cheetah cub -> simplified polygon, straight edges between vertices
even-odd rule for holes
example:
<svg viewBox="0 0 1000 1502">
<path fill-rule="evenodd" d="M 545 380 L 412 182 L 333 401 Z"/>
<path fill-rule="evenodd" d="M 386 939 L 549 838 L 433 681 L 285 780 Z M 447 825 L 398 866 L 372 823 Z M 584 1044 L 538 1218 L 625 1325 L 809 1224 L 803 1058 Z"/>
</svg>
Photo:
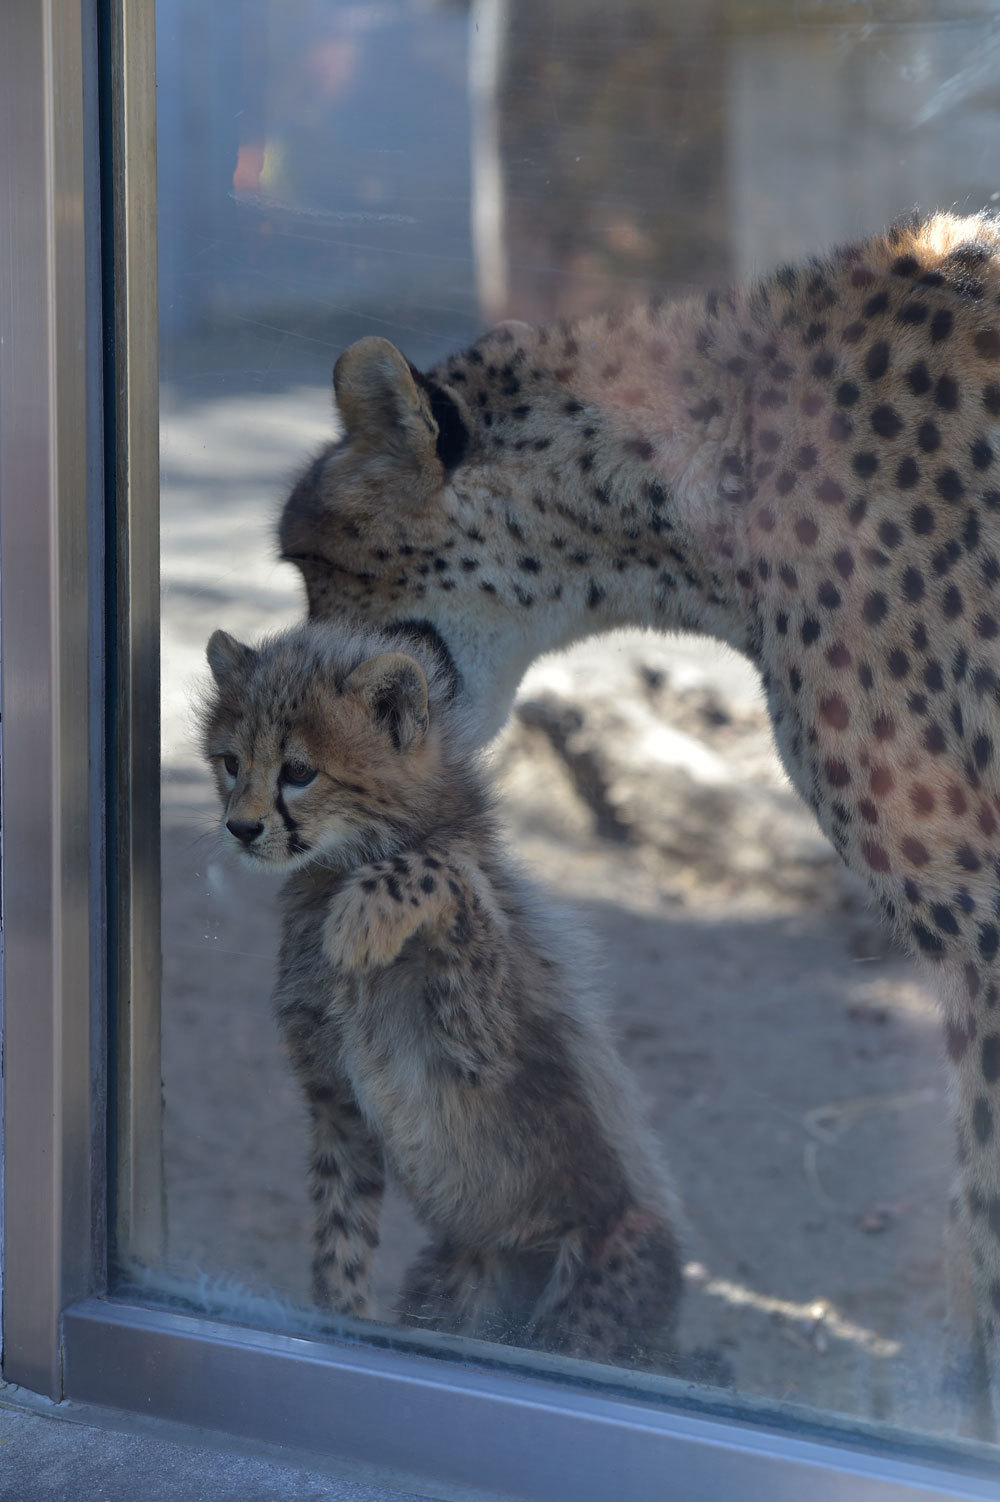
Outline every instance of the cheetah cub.
<svg viewBox="0 0 1000 1502">
<path fill-rule="evenodd" d="M 663 1361 L 669 1356 L 682 1277 L 664 1174 L 631 1106 L 637 1091 L 617 1056 L 590 989 L 591 960 L 578 936 L 516 872 L 502 844 L 492 796 L 450 682 L 429 651 L 385 636 L 307 624 L 252 648 L 217 630 L 207 647 L 215 687 L 204 711 L 204 745 L 224 807 L 224 838 L 251 866 L 290 873 L 282 891 L 283 932 L 274 1004 L 311 1115 L 311 1193 L 316 1206 L 313 1294 L 320 1305 L 363 1317 L 371 1312 L 370 1275 L 386 1170 L 402 1185 L 432 1239 L 405 1276 L 398 1313 L 407 1323 L 619 1363 Z"/>
</svg>

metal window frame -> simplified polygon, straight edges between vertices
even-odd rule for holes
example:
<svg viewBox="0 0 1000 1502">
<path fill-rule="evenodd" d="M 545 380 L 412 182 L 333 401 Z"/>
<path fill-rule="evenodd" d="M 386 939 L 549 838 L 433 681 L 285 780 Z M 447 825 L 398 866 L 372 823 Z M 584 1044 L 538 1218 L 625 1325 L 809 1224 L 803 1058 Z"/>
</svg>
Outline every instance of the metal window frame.
<svg viewBox="0 0 1000 1502">
<path fill-rule="evenodd" d="M 92 537 L 87 523 L 99 468 L 99 414 L 88 388 L 100 350 L 100 305 L 88 245 L 93 189 L 93 87 L 83 88 L 94 36 L 75 0 L 15 0 L 0 8 L 0 213 L 5 242 L 0 258 L 0 635 L 2 641 L 4 994 L 4 1372 L 12 1380 L 53 1395 L 61 1386 L 59 1320 L 65 1305 L 93 1289 L 97 1271 L 93 1231 L 100 1146 L 92 1113 L 91 850 L 100 844 L 90 827 Z"/>
<path fill-rule="evenodd" d="M 43 1395 L 144 1414 L 371 1468 L 443 1497 L 477 1493 L 580 1500 L 616 1495 L 759 1499 L 913 1499 L 996 1496 L 999 1459 L 985 1447 L 918 1440 L 916 1449 L 844 1423 L 812 1438 L 735 1402 L 725 1418 L 711 1412 L 704 1394 L 672 1406 L 519 1370 L 241 1327 L 107 1296 L 105 1208 L 109 1190 L 152 1251 L 161 1233 L 157 984 L 158 864 L 155 840 L 142 825 L 156 801 L 156 361 L 152 6 L 141 0 L 7 0 L 0 8 L 0 317 L 0 639 L 2 643 L 4 999 L 3 1377 Z M 117 1127 L 131 1147 L 126 1177 L 109 1176 L 105 1148 L 105 1035 L 108 995 L 117 1000 L 112 1041 Z M 113 448 L 113 644 L 105 654 L 103 435 Z M 102 231 L 113 235 L 114 379 L 103 413 Z M 102 213 L 97 87 L 99 28 L 111 43 L 103 149 L 115 152 L 112 201 Z M 105 857 L 104 660 L 114 671 L 113 817 Z M 119 878 L 111 926 L 120 937 L 106 967 L 104 888 L 109 865 Z"/>
<path fill-rule="evenodd" d="M 105 197 L 104 265 L 112 304 L 105 316 L 113 338 L 112 379 L 106 381 L 106 418 L 113 482 L 108 488 L 109 625 L 108 684 L 110 984 L 108 1030 L 115 1145 L 109 1211 L 109 1257 L 127 1245 L 131 1258 L 156 1265 L 162 1256 L 166 1211 L 162 1156 L 162 1103 L 160 1045 L 161 924 L 159 630 L 159 398 L 157 290 L 155 5 L 152 0 L 103 0 L 106 59 L 103 148 L 111 190 Z"/>
</svg>

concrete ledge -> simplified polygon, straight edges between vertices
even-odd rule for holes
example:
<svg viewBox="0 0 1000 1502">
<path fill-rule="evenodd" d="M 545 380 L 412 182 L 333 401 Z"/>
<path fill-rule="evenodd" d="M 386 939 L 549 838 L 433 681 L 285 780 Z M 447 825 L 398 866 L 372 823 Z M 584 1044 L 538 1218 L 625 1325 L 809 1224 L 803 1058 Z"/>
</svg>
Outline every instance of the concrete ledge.
<svg viewBox="0 0 1000 1502">
<path fill-rule="evenodd" d="M 138 1496 L 154 1502 L 277 1502 L 420 1502 L 416 1494 L 383 1487 L 377 1480 L 316 1468 L 315 1456 L 298 1466 L 293 1456 L 266 1447 L 255 1448 L 155 1420 L 104 1411 L 74 1403 L 52 1404 L 20 1388 L 0 1383 L 0 1498 L 20 1502 L 134 1502 Z"/>
</svg>

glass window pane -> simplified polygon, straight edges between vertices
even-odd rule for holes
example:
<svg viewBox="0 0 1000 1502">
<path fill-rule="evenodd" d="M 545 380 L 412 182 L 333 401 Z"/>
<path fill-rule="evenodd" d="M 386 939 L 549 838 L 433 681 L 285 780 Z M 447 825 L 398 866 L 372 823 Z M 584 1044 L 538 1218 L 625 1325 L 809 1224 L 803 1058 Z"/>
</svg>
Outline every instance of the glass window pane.
<svg viewBox="0 0 1000 1502">
<path fill-rule="evenodd" d="M 869 391 L 905 355 L 911 396 L 927 371 L 940 425 L 954 408 L 942 345 L 983 294 L 975 245 L 953 258 L 941 306 L 899 315 L 888 350 L 809 281 L 808 256 L 869 237 L 915 205 L 973 213 L 996 202 L 995 5 L 856 6 L 409 0 L 344 5 L 328 0 L 163 0 L 157 5 L 162 489 L 162 1153 L 167 1218 L 162 1256 L 121 1245 L 122 1266 L 149 1291 L 267 1324 L 326 1327 L 454 1351 L 453 1306 L 415 1328 L 394 1321 L 400 1286 L 428 1234 L 391 1172 L 373 1278 L 375 1321 L 365 1328 L 313 1307 L 309 1113 L 270 1006 L 280 936 L 279 881 L 248 870 L 219 842 L 220 801 L 201 752 L 194 707 L 208 690 L 205 644 L 218 627 L 247 643 L 299 621 L 307 600 L 298 567 L 278 560 L 277 523 L 297 477 L 338 431 L 330 379 L 334 361 L 363 336 L 386 338 L 439 387 L 426 396 L 446 477 L 455 469 L 442 429 L 454 414 L 487 478 L 466 494 L 451 552 L 412 561 L 410 496 L 397 478 L 400 618 L 446 619 L 442 583 L 502 563 L 536 644 L 589 638 L 530 667 L 493 755 L 502 817 L 517 855 L 595 944 L 594 971 L 622 1062 L 545 1077 L 546 1108 L 587 1088 L 597 1141 L 631 1163 L 645 1152 L 599 1102 L 640 1102 L 677 1196 L 666 1213 L 680 1240 L 683 1287 L 672 1359 L 638 1358 L 672 1297 L 667 1239 L 647 1321 L 595 1251 L 596 1307 L 633 1310 L 629 1340 L 606 1360 L 667 1399 L 679 1381 L 921 1431 L 969 1425 L 969 1404 L 940 1396 L 948 1363 L 944 1229 L 954 1162 L 939 1018 L 930 977 L 878 919 L 862 877 L 847 870 L 780 766 L 753 656 L 755 613 L 769 600 L 768 643 L 791 629 L 843 679 L 794 722 L 803 664 L 785 657 L 786 740 L 823 785 L 824 823 L 877 878 L 892 865 L 877 827 L 900 774 L 887 704 L 909 675 L 907 711 L 956 741 L 966 726 L 918 601 L 945 590 L 959 552 L 975 553 L 989 520 L 988 476 L 992 408 L 964 434 L 960 474 L 927 432 L 896 452 L 898 415 Z M 679 538 L 687 477 L 657 480 L 656 457 L 688 422 L 722 443 L 727 408 L 676 395 L 691 373 L 659 299 L 702 298 L 688 353 L 704 360 L 728 318 L 734 343 L 717 376 L 728 393 L 741 370 L 736 313 L 704 292 L 786 265 L 805 268 L 771 287 L 770 317 L 796 356 L 752 348 L 772 368 L 753 430 L 705 505 L 733 505 L 749 443 L 755 485 L 806 500 L 788 518 L 788 557 L 763 542 L 744 580 L 720 541 L 714 563 Z M 925 952 L 983 922 L 983 961 L 995 945 L 979 844 L 946 896 L 912 919 Z M 910 770 L 899 839 L 949 840 L 972 795 Z M 906 632 L 873 668 L 854 642 L 887 593 L 908 610 Z M 909 488 L 906 460 L 938 476 L 932 522 L 876 509 Z M 524 380 L 523 439 L 473 399 L 484 364 L 510 406 Z M 748 611 L 743 656 L 682 624 L 721 628 L 730 584 Z M 817 543 L 830 557 L 813 616 L 797 597 L 796 561 Z M 629 470 L 609 471 L 599 425 L 636 411 Z M 303 571 L 369 608 L 359 569 L 322 556 Z M 516 326 L 481 357 L 442 364 L 501 318 L 553 330 L 544 339 Z M 504 685 L 484 671 L 463 690 L 502 720 Z M 517 1266 L 526 1283 L 552 1275 L 556 1231 Z M 863 344 L 866 392 L 826 388 Z M 912 539 L 934 527 L 943 552 L 920 542 L 921 581 L 904 575 Z M 808 437 L 814 383 L 825 382 L 821 453 Z M 650 413 L 652 369 L 662 369 L 675 407 Z M 615 573 L 638 601 L 658 579 L 661 605 L 617 605 Z M 994 1111 L 985 1093 L 967 1125 L 985 1141 Z M 584 603 L 566 629 L 538 627 L 575 598 Z M 463 584 L 486 633 L 502 616 Z M 866 739 L 847 757 L 831 747 L 863 720 Z M 591 1169 L 568 1150 L 570 1199 Z M 936 836 L 915 829 L 951 796 Z M 621 317 L 579 329 L 571 321 L 611 308 Z M 590 634 L 616 622 L 671 631 Z M 982 672 L 995 633 L 981 608 Z M 377 397 L 389 412 L 406 368 Z M 590 359 L 587 396 L 573 384 Z"/>
</svg>

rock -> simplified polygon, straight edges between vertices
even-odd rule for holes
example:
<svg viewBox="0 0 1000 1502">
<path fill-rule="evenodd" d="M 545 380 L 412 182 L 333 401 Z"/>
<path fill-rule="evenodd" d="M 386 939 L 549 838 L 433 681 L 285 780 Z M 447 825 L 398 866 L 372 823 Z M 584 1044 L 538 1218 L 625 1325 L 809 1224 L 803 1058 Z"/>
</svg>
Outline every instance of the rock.
<svg viewBox="0 0 1000 1502">
<path fill-rule="evenodd" d="M 868 901 L 843 867 L 780 769 L 765 708 L 745 691 L 728 695 L 688 666 L 671 667 L 669 644 L 642 637 L 613 639 L 545 663 L 530 674 L 502 750 L 509 794 L 531 797 L 532 772 L 541 757 L 547 769 L 544 800 L 558 806 L 569 792 L 587 814 L 590 831 L 606 841 L 632 847 L 650 860 L 661 882 L 684 891 L 713 892 L 726 900 L 824 906 L 856 917 Z"/>
</svg>

